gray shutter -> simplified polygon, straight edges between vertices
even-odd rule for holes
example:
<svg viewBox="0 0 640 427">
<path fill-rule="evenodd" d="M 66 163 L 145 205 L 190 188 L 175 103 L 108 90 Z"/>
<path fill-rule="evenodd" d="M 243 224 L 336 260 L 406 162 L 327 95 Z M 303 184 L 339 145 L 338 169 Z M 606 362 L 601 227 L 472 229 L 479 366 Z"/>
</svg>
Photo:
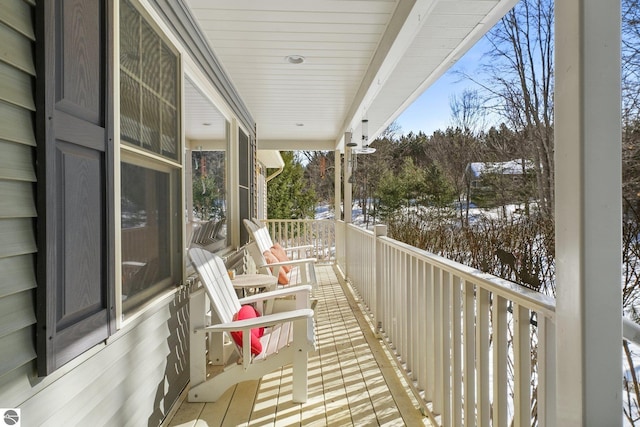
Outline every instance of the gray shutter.
<svg viewBox="0 0 640 427">
<path fill-rule="evenodd" d="M 38 149 L 39 233 L 38 274 L 38 369 L 40 375 L 46 375 L 108 337 L 113 319 L 113 244 L 111 240 L 113 219 L 113 147 L 110 128 L 111 124 L 108 49 L 110 26 L 105 1 L 67 0 L 39 1 L 37 16 L 42 17 L 41 34 L 38 50 L 41 67 L 38 71 L 39 107 L 38 140 L 41 145 Z"/>
</svg>

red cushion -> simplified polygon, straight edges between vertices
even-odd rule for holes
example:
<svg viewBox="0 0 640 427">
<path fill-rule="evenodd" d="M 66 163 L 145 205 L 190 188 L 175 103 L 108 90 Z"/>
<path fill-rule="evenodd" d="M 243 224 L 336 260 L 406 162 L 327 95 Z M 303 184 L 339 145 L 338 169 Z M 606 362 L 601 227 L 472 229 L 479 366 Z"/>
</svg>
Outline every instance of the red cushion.
<svg viewBox="0 0 640 427">
<path fill-rule="evenodd" d="M 290 260 L 286 253 L 284 249 L 279 243 L 275 243 L 270 249 L 270 250 L 277 259 L 281 262 L 289 261 Z M 287 265 L 288 266 L 282 266 L 281 268 L 285 270 L 288 274 L 292 267 Z"/>
<path fill-rule="evenodd" d="M 256 328 L 251 329 L 251 353 L 256 356 L 262 352 L 262 345 L 259 338 L 262 337 L 264 333 L 264 327 Z M 233 320 L 242 320 L 255 318 L 260 316 L 260 314 L 252 305 L 243 305 L 237 314 L 234 315 Z M 243 335 L 242 331 L 232 331 L 230 334 L 237 345 L 242 347 L 243 343 Z"/>
<path fill-rule="evenodd" d="M 289 284 L 289 280 L 287 276 L 287 272 L 285 272 L 283 268 L 280 268 L 278 274 L 278 284 L 284 285 L 288 285 Z M 263 254 L 267 263 L 270 264 L 280 262 L 276 256 L 269 250 L 268 250 L 263 253 Z M 272 270 L 273 272 L 273 267 Z"/>
</svg>

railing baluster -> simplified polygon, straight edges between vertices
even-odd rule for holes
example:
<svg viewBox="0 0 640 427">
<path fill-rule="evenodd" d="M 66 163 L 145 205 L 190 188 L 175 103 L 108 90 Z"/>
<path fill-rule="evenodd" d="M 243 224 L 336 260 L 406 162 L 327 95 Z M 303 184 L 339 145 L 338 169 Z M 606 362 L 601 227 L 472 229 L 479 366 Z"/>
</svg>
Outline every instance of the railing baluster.
<svg viewBox="0 0 640 427">
<path fill-rule="evenodd" d="M 459 276 L 454 276 L 452 286 L 451 299 L 452 345 L 452 409 L 451 426 L 462 426 L 462 403 L 463 399 L 462 388 L 463 377 L 462 366 L 462 321 L 463 315 L 461 298 L 462 292 L 461 288 L 462 284 Z"/>
<path fill-rule="evenodd" d="M 409 364 L 409 355 L 410 351 L 408 330 L 407 326 L 409 298 L 408 292 L 410 283 L 411 272 L 409 270 L 409 257 L 404 253 L 400 253 L 400 264 L 398 269 L 401 273 L 401 277 L 397 287 L 400 291 L 400 302 L 398 305 L 398 335 L 400 338 L 400 353 L 404 362 Z"/>
<path fill-rule="evenodd" d="M 537 315 L 538 343 L 537 348 L 538 364 L 537 408 L 539 424 L 542 427 L 555 427 L 555 407 L 556 394 L 555 371 L 556 364 L 555 359 L 555 326 L 552 320 L 543 316 Z"/>
<path fill-rule="evenodd" d="M 465 427 L 471 427 L 476 426 L 476 421 L 475 408 L 476 404 L 475 367 L 475 353 L 476 349 L 475 338 L 475 323 L 476 319 L 475 310 L 475 287 L 473 283 L 465 280 L 463 292 L 463 333 L 464 355 L 463 367 L 464 387 L 464 423 Z"/>
<path fill-rule="evenodd" d="M 406 338 L 409 340 L 411 348 L 411 361 L 412 377 L 414 381 L 417 381 L 419 366 L 419 354 L 420 350 L 417 340 L 415 339 L 419 333 L 420 326 L 417 321 L 418 315 L 423 309 L 419 301 L 419 276 L 420 266 L 418 260 L 413 257 L 410 257 L 411 273 L 411 291 L 408 303 L 412 305 L 413 312 L 411 317 L 408 318 L 411 334 Z"/>
<path fill-rule="evenodd" d="M 419 354 L 418 364 L 419 368 L 417 379 L 419 387 L 423 390 L 426 390 L 428 371 L 427 362 L 430 351 L 427 339 L 427 326 L 429 322 L 427 308 L 427 291 L 426 274 L 427 268 L 424 262 L 420 260 L 419 264 L 417 281 L 418 289 L 418 305 L 419 309 L 416 317 L 417 327 L 417 339 Z"/>
<path fill-rule="evenodd" d="M 429 264 L 426 267 L 426 272 L 427 302 L 425 308 L 428 318 L 426 325 L 427 348 L 432 350 L 427 351 L 427 379 L 425 391 L 425 396 L 427 401 L 433 401 L 435 388 L 435 374 L 436 370 L 435 359 L 435 351 L 433 350 L 435 347 L 435 320 L 434 293 L 434 281 L 433 277 L 434 273 L 434 269 L 433 265 Z"/>
<path fill-rule="evenodd" d="M 514 318 L 514 336 L 513 340 L 514 348 L 514 419 L 515 425 L 529 425 L 531 416 L 531 360 L 529 310 L 525 307 L 519 304 L 514 304 L 513 314 Z"/>
<path fill-rule="evenodd" d="M 443 332 L 442 299 L 442 270 L 439 268 L 434 268 L 433 280 L 434 296 L 434 323 L 435 327 L 434 332 L 434 342 L 435 376 L 433 407 L 436 413 L 441 413 L 442 409 L 442 386 L 444 373 L 442 368 L 443 360 L 442 336 Z"/>
<path fill-rule="evenodd" d="M 418 326 L 415 320 L 420 310 L 417 292 L 417 260 L 414 258 L 408 258 L 409 272 L 409 277 L 407 282 L 409 286 L 408 299 L 407 304 L 410 308 L 410 312 L 407 317 L 407 337 L 409 349 L 407 356 L 408 367 L 411 371 L 411 377 L 414 381 L 417 380 L 418 371 L 418 346 L 416 341 L 410 337 L 416 337 Z"/>
<path fill-rule="evenodd" d="M 507 303 L 506 299 L 497 295 L 493 295 L 492 314 L 492 334 L 493 356 L 493 423 L 498 426 L 507 426 L 507 377 L 508 355 Z"/>
<path fill-rule="evenodd" d="M 441 285 L 441 297 L 442 331 L 441 335 L 442 361 L 441 367 L 442 375 L 441 391 L 442 397 L 442 404 L 441 419 L 442 425 L 449 426 L 451 421 L 451 384 L 450 380 L 451 366 L 451 339 L 450 306 L 451 282 L 451 274 L 443 270 Z"/>
<path fill-rule="evenodd" d="M 490 361 L 489 348 L 490 331 L 489 330 L 490 294 L 486 289 L 476 289 L 478 302 L 477 307 L 477 321 L 476 332 L 477 336 L 476 349 L 477 389 L 478 426 L 488 426 L 490 421 L 490 399 L 489 392 L 490 388 L 489 377 L 489 365 Z"/>
</svg>

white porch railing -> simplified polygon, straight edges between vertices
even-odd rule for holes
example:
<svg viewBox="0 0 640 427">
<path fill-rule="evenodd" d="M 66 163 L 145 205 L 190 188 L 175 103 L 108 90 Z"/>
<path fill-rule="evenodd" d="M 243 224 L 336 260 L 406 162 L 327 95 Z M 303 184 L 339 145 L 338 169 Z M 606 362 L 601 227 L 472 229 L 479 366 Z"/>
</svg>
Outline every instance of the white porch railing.
<svg viewBox="0 0 640 427">
<path fill-rule="evenodd" d="M 270 219 L 261 221 L 267 226 L 273 241 L 289 246 L 313 245 L 312 253 L 308 255 L 314 257 L 323 262 L 331 262 L 335 261 L 335 222 L 332 220 L 291 220 Z"/>
<path fill-rule="evenodd" d="M 336 229 L 344 228 L 346 257 L 343 270 L 369 310 L 383 337 L 394 351 L 408 378 L 420 395 L 433 421 L 440 425 L 509 425 L 512 419 L 516 425 L 531 425 L 532 419 L 536 417 L 540 425 L 553 425 L 555 410 L 555 355 L 554 300 L 520 286 L 388 238 L 384 226 L 378 226 L 375 233 L 340 222 Z"/>
<path fill-rule="evenodd" d="M 556 379 L 555 356 L 555 300 L 516 284 L 388 238 L 385 226 L 377 226 L 373 232 L 339 221 L 330 221 L 330 231 L 320 232 L 334 237 L 323 239 L 329 249 L 317 249 L 318 254 L 329 253 L 358 294 L 383 339 L 394 352 L 410 383 L 420 397 L 431 420 L 440 426 L 531 425 L 535 419 L 540 426 L 555 426 Z M 268 220 L 273 238 L 298 242 L 283 231 L 297 228 L 297 235 L 305 235 L 304 230 L 314 230 L 314 225 L 290 226 L 297 221 Z M 640 346 L 640 326 L 625 318 L 623 322 L 623 337 Z M 299 240 L 300 244 L 308 244 L 309 237 Z M 272 230 L 282 230 L 280 235 Z"/>
</svg>

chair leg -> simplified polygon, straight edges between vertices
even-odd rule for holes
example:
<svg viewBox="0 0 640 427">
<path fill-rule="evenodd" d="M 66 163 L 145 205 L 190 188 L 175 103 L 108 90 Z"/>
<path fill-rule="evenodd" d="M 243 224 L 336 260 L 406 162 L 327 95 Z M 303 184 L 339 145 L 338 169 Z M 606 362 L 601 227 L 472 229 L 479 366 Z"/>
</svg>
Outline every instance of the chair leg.
<svg viewBox="0 0 640 427">
<path fill-rule="evenodd" d="M 293 382 L 292 398 L 294 403 L 304 403 L 307 401 L 308 389 L 308 349 L 302 344 L 307 342 L 307 319 L 294 321 L 294 337 L 293 342 L 296 346 L 294 351 L 293 360 L 292 378 Z"/>
<path fill-rule="evenodd" d="M 206 380 L 206 334 L 202 332 L 195 332 L 198 329 L 206 326 L 206 308 L 207 302 L 204 289 L 193 293 L 190 297 L 189 304 L 190 308 L 189 329 L 191 334 L 190 341 L 190 380 L 192 384 L 202 382 Z"/>
</svg>

